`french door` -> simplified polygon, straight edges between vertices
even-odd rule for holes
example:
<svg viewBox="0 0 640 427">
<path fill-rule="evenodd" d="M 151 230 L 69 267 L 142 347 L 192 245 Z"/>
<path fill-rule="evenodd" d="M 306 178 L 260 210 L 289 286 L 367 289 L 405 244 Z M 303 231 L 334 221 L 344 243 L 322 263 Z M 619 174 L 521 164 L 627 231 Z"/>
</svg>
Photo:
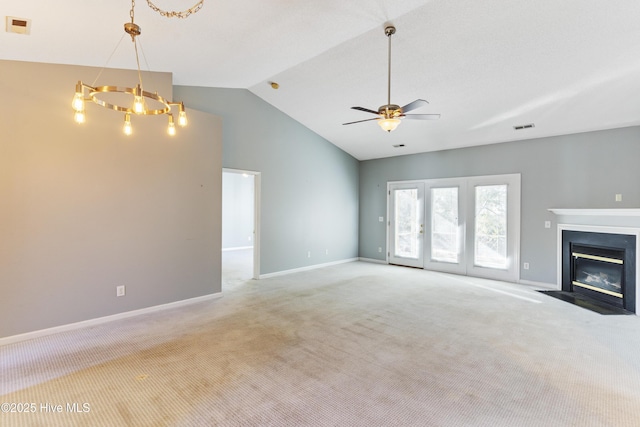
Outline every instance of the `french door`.
<svg viewBox="0 0 640 427">
<path fill-rule="evenodd" d="M 389 231 L 390 242 L 389 263 L 407 265 L 446 272 L 511 281 L 516 281 L 519 277 L 520 195 L 520 175 L 504 175 L 430 180 L 402 183 L 389 183 Z M 423 194 L 423 203 L 418 196 L 412 202 L 411 209 L 399 209 L 395 207 L 401 204 L 402 195 L 396 191 L 414 189 L 416 195 Z M 411 234 L 410 247 L 416 249 L 409 258 L 402 250 L 407 241 L 397 237 L 402 235 L 398 230 L 416 230 Z M 405 224 L 413 224 L 411 229 Z"/>
<path fill-rule="evenodd" d="M 420 182 L 408 183 L 389 184 L 388 194 L 389 198 L 389 248 L 388 259 L 389 263 L 422 268 L 424 260 L 424 183 Z"/>
<path fill-rule="evenodd" d="M 466 183 L 459 179 L 445 179 L 441 180 L 430 180 L 425 182 L 427 194 L 425 208 L 427 216 L 427 234 L 425 238 L 425 268 L 440 271 L 459 274 L 466 274 L 465 214 L 466 210 Z"/>
</svg>

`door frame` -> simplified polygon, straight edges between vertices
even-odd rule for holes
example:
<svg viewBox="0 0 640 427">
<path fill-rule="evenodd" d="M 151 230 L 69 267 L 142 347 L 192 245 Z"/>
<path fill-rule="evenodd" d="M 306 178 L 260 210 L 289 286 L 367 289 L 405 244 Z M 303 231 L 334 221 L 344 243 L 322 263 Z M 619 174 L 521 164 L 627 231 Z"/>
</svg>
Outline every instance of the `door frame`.
<svg viewBox="0 0 640 427">
<path fill-rule="evenodd" d="M 520 275 L 520 246 L 521 224 L 521 173 L 507 174 L 461 177 L 398 181 L 387 181 L 387 253 L 386 262 L 390 264 L 391 243 L 390 239 L 391 219 L 391 208 L 390 204 L 391 190 L 391 185 L 395 185 L 424 183 L 424 204 L 425 224 L 423 238 L 423 269 L 440 271 L 504 281 L 518 282 Z M 475 186 L 494 185 L 504 185 L 508 186 L 507 204 L 509 213 L 507 238 L 508 268 L 504 270 L 478 266 L 474 265 L 475 190 Z M 430 188 L 449 187 L 456 185 L 464 189 L 464 193 L 459 195 L 459 209 L 464 208 L 466 212 L 459 211 L 459 216 L 465 216 L 464 225 L 462 231 L 465 252 L 461 261 L 464 265 L 459 268 L 449 268 L 442 263 L 442 268 L 436 268 L 427 258 L 427 236 L 431 236 L 431 218 L 430 207 L 427 203 L 431 197 Z"/>
<path fill-rule="evenodd" d="M 466 243 L 471 249 L 467 258 L 467 275 L 505 281 L 517 282 L 520 277 L 520 265 L 521 203 L 521 174 L 506 174 L 502 175 L 476 176 L 468 178 L 467 204 L 470 214 L 475 218 L 475 194 L 473 190 L 476 186 L 507 185 L 507 232 L 507 243 L 508 265 L 507 269 L 496 269 L 474 265 L 475 247 L 473 242 L 475 221 L 468 221 L 467 226 L 467 239 Z"/>
<path fill-rule="evenodd" d="M 260 217 L 261 195 L 261 172 L 248 170 L 227 168 L 223 168 L 222 173 L 231 173 L 252 175 L 254 180 L 254 207 L 253 220 L 254 224 L 253 247 L 253 267 L 252 278 L 257 280 L 260 279 L 260 225 L 261 221 Z"/>
<path fill-rule="evenodd" d="M 431 190 L 435 188 L 458 188 L 458 212 L 459 246 L 460 250 L 459 255 L 460 258 L 458 263 L 450 263 L 432 260 L 431 255 L 431 242 L 424 241 L 425 253 L 424 265 L 426 269 L 443 272 L 463 275 L 467 275 L 467 264 L 465 251 L 463 250 L 466 246 L 467 228 L 465 224 L 464 217 L 467 207 L 467 182 L 465 178 L 445 178 L 441 179 L 433 179 L 425 180 L 425 228 L 424 239 L 430 238 L 432 234 L 432 217 L 431 200 L 432 194 Z"/>
<path fill-rule="evenodd" d="M 396 217 L 392 210 L 392 191 L 396 189 L 409 189 L 418 188 L 418 194 L 422 193 L 422 216 L 422 225 L 421 223 L 423 237 L 419 244 L 421 247 L 418 251 L 420 254 L 419 258 L 414 262 L 411 258 L 402 258 L 402 260 L 398 262 L 393 262 L 393 264 L 419 268 L 424 268 L 424 227 L 425 223 L 424 200 L 425 196 L 424 191 L 424 180 L 417 180 L 413 181 L 389 182 L 387 184 L 387 241 L 387 255 L 386 259 L 387 263 L 391 263 L 391 254 L 395 246 L 392 243 L 392 239 L 395 234 L 391 232 L 391 219 Z"/>
</svg>

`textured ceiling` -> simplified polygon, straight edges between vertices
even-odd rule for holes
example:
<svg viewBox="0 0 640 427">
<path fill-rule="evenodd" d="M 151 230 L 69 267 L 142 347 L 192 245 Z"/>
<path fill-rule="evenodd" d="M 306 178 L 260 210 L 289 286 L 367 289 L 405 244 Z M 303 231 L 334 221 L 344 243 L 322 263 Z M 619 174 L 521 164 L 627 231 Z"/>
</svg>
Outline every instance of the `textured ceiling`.
<svg viewBox="0 0 640 427">
<path fill-rule="evenodd" d="M 483 0 L 348 0 L 303 1 L 267 0 L 205 1 L 201 11 L 184 20 L 164 18 L 150 9 L 146 0 L 136 0 L 135 21 L 142 27 L 143 69 L 172 72 L 176 85 L 245 88 L 360 160 L 640 124 L 640 2 L 636 0 Z M 128 68 L 136 68 L 130 39 L 123 37 L 123 24 L 129 20 L 129 0 L 1 0 L 0 15 L 32 19 L 31 36 L 0 32 L 0 59 Z M 383 31 L 387 22 L 398 28 L 392 39 L 392 72 L 391 103 L 403 105 L 421 97 L 431 103 L 414 113 L 441 113 L 439 121 L 404 121 L 394 133 L 383 132 L 374 121 L 345 126 L 341 123 L 374 117 L 349 107 L 360 106 L 375 110 L 387 101 L 387 38 Z M 197 0 L 154 0 L 155 5 L 168 10 L 185 10 Z M 515 131 L 512 126 L 535 123 L 535 128 Z M 271 89 L 271 80 L 280 83 L 280 90 Z"/>
</svg>

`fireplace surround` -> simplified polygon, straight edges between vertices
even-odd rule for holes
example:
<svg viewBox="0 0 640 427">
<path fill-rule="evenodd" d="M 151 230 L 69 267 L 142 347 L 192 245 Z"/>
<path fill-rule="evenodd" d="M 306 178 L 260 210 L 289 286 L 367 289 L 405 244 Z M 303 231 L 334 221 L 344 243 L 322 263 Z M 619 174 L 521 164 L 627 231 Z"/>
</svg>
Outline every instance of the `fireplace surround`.
<svg viewBox="0 0 640 427">
<path fill-rule="evenodd" d="M 577 296 L 585 295 L 589 298 L 605 302 L 610 305 L 621 308 L 625 311 L 637 314 L 638 306 L 636 299 L 639 294 L 640 280 L 636 280 L 636 267 L 640 263 L 638 245 L 640 241 L 640 209 L 563 209 L 548 209 L 558 216 L 557 235 L 558 260 L 557 269 L 557 290 Z"/>
</svg>

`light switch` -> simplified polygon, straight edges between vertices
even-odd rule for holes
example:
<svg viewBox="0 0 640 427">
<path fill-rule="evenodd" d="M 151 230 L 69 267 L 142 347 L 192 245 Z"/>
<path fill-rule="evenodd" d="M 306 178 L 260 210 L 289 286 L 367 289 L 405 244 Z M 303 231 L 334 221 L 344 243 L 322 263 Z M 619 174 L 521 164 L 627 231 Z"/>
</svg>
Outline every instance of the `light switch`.
<svg viewBox="0 0 640 427">
<path fill-rule="evenodd" d="M 545 224 L 545 228 L 551 228 L 551 221 L 545 221 L 544 226 Z"/>
<path fill-rule="evenodd" d="M 384 219 L 381 215 L 379 218 L 379 222 L 384 222 Z"/>
</svg>

